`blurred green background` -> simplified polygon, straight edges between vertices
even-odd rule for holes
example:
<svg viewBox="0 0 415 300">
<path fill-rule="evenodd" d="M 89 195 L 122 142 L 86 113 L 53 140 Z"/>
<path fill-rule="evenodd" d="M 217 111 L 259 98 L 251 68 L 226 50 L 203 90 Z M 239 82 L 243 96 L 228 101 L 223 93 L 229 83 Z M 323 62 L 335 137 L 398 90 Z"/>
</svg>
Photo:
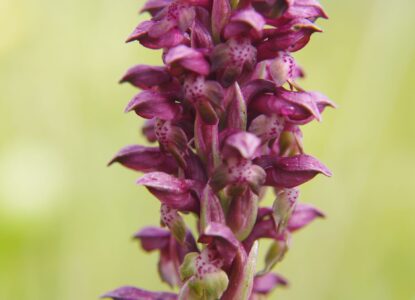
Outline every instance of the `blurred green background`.
<svg viewBox="0 0 415 300">
<path fill-rule="evenodd" d="M 135 92 L 130 86 L 117 86 L 117 80 L 128 67 L 137 63 L 159 64 L 160 53 L 146 50 L 135 44 L 125 45 L 123 41 L 139 20 L 137 12 L 143 1 L 78 0 L 66 1 L 38 0 L 0 0 L 0 299 L 86 299 L 95 299 L 104 292 L 124 284 L 141 286 L 151 289 L 162 289 L 156 270 L 157 254 L 144 254 L 130 236 L 143 225 L 158 223 L 158 202 L 133 182 L 139 176 L 118 166 L 108 169 L 105 164 L 121 146 L 142 141 L 138 129 L 141 122 L 135 116 L 122 114 L 124 106 Z M 317 222 L 294 236 L 291 251 L 277 270 L 291 280 L 291 288 L 277 291 L 271 298 L 288 300 L 415 299 L 415 99 L 413 90 L 415 82 L 415 1 L 409 0 L 327 1 L 322 1 L 332 19 L 319 22 L 326 33 L 314 35 L 309 46 L 296 56 L 308 73 L 303 85 L 308 88 L 323 91 L 339 104 L 339 110 L 326 112 L 324 123 L 309 125 L 305 131 L 306 151 L 318 157 L 330 167 L 335 175 L 332 179 L 319 178 L 303 187 L 302 200 L 320 206 L 327 214 L 329 219 Z"/>
</svg>

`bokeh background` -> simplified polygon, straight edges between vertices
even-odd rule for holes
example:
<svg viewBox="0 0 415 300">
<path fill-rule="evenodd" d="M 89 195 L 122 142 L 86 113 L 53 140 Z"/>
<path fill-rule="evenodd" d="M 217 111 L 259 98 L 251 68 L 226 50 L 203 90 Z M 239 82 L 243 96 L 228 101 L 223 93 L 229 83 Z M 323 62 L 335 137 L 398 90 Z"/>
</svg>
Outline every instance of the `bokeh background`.
<svg viewBox="0 0 415 300">
<path fill-rule="evenodd" d="M 117 166 L 108 169 L 105 164 L 122 145 L 143 142 L 138 130 L 140 122 L 134 114 L 124 115 L 123 108 L 135 92 L 130 86 L 117 86 L 117 80 L 128 67 L 137 63 L 160 64 L 160 53 L 146 50 L 135 44 L 125 45 L 123 41 L 140 19 L 136 14 L 143 1 L 78 0 L 66 1 L 38 0 L 0 0 L 0 299 L 21 300 L 25 299 L 44 300 L 95 299 L 104 292 L 125 284 L 141 286 L 151 289 L 162 289 L 156 270 L 157 254 L 144 254 L 130 236 L 143 225 L 157 225 L 158 205 L 156 200 L 133 182 L 139 175 Z M 306 150 L 326 163 L 336 175 L 331 179 L 320 177 L 304 186 L 302 200 L 320 206 L 328 215 L 327 220 L 317 222 L 294 236 L 292 249 L 277 270 L 291 280 L 291 288 L 277 291 L 271 298 L 288 300 L 415 299 L 415 101 L 414 96 L 415 74 L 415 2 L 411 0 L 367 0 L 329 1 L 322 1 L 332 19 L 319 22 L 326 33 L 314 35 L 309 46 L 295 56 L 307 71 L 304 87 L 322 91 L 339 104 L 339 110 L 326 112 L 324 123 L 309 125 L 305 131 Z"/>
</svg>

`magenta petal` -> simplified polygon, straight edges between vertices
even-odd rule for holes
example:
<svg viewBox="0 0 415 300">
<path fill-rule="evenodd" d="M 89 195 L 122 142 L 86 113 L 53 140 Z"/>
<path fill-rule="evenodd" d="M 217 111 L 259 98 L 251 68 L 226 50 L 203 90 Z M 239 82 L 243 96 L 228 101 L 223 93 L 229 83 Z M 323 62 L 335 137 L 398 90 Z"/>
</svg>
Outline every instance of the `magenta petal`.
<svg viewBox="0 0 415 300">
<path fill-rule="evenodd" d="M 304 171 L 308 172 L 309 171 L 314 172 L 321 173 L 329 177 L 333 175 L 332 174 L 329 169 L 320 162 L 315 158 L 311 156 L 303 154 L 305 155 L 299 155 L 291 157 L 285 157 L 280 159 L 277 163 L 278 167 L 282 170 L 289 172 L 299 172 Z"/>
<path fill-rule="evenodd" d="M 286 286 L 288 285 L 288 281 L 286 279 L 281 276 L 274 273 L 267 273 L 269 274 L 259 275 L 255 276 L 254 281 L 254 283 L 253 292 L 259 294 L 266 295 L 272 292 L 273 289 L 280 286 Z"/>
<path fill-rule="evenodd" d="M 251 109 L 258 113 L 268 115 L 276 114 L 281 115 L 291 113 L 292 109 L 288 110 L 282 110 L 286 107 L 284 107 L 284 102 L 280 100 L 273 94 L 261 94 L 256 97 L 251 101 L 250 105 L 250 109 Z"/>
<path fill-rule="evenodd" d="M 173 0 L 148 0 L 143 7 L 140 12 L 142 13 L 144 12 L 148 12 L 153 16 L 159 12 L 164 8 L 168 6 L 172 1 Z"/>
<path fill-rule="evenodd" d="M 235 37 L 230 39 L 225 43 L 218 44 L 214 49 L 211 54 L 212 69 L 218 73 L 219 80 L 224 87 L 230 87 L 241 75 L 245 75 L 243 71 L 249 72 L 253 69 L 257 60 L 257 49 L 252 44 L 250 39 L 246 37 L 240 38 Z"/>
<path fill-rule="evenodd" d="M 265 19 L 258 13 L 252 8 L 247 9 L 239 10 L 232 16 L 230 22 L 226 27 L 224 33 L 225 38 L 229 38 L 241 34 L 253 29 L 255 37 L 260 37 L 262 33 L 262 30 L 265 25 Z"/>
<path fill-rule="evenodd" d="M 147 35 L 149 30 L 154 23 L 153 21 L 144 21 L 137 26 L 127 39 L 126 42 L 130 42 L 141 39 Z"/>
<path fill-rule="evenodd" d="M 142 127 L 142 132 L 148 141 L 148 142 L 153 143 L 157 141 L 157 137 L 155 133 L 155 128 L 156 118 L 152 118 L 154 119 L 146 119 Z"/>
<path fill-rule="evenodd" d="M 275 114 L 270 116 L 267 116 L 262 114 L 255 118 L 251 123 L 248 131 L 254 134 L 261 139 L 263 143 L 268 141 L 272 139 L 278 139 L 283 131 L 285 127 L 285 123 L 283 118 Z"/>
<path fill-rule="evenodd" d="M 156 196 L 161 202 L 172 208 L 182 211 L 190 211 L 197 212 L 199 209 L 199 202 L 196 200 L 192 191 L 195 187 L 196 183 L 190 180 L 181 179 L 162 172 L 153 172 L 146 174 L 137 181 L 137 184 L 146 186 L 152 194 Z"/>
<path fill-rule="evenodd" d="M 323 112 L 326 107 L 338 108 L 337 107 L 337 105 L 326 96 L 323 94 L 319 92 L 307 92 L 314 100 L 315 101 L 320 112 L 320 113 Z"/>
<path fill-rule="evenodd" d="M 178 46 L 173 48 L 169 50 L 165 57 L 165 60 L 166 64 L 173 64 L 173 63 L 181 61 L 183 59 L 191 57 L 200 57 L 201 54 L 196 50 L 191 48 L 184 45 L 180 45 Z"/>
<path fill-rule="evenodd" d="M 148 48 L 153 49 L 158 49 L 165 48 L 174 47 L 180 44 L 184 41 L 185 41 L 185 38 L 182 32 L 178 28 L 174 28 L 168 32 L 164 34 L 159 38 L 154 40 L 150 39 L 143 39 L 140 41 L 142 45 Z"/>
<path fill-rule="evenodd" d="M 263 28 L 265 25 L 265 21 L 261 14 L 257 13 L 254 9 L 250 8 L 251 9 L 246 9 L 238 11 L 231 19 L 231 21 L 232 21 L 242 22 L 250 25 L 255 31 L 260 32 Z"/>
<path fill-rule="evenodd" d="M 242 91 L 247 103 L 249 104 L 256 96 L 261 94 L 274 92 L 276 87 L 274 82 L 273 82 L 269 80 L 260 79 L 256 79 L 251 81 L 245 85 L 243 86 Z"/>
<path fill-rule="evenodd" d="M 172 120 L 180 113 L 181 109 L 178 105 L 169 99 L 165 96 L 161 94 L 151 90 L 145 90 L 137 95 L 130 101 L 125 109 L 125 113 L 133 110 L 142 117 L 147 119 L 151 119 L 155 117 L 159 118 L 163 120 Z"/>
<path fill-rule="evenodd" d="M 149 28 L 148 35 L 151 38 L 156 39 L 160 39 L 176 27 L 176 22 L 175 22 L 171 20 L 163 19 L 158 21 L 157 21 Z"/>
<path fill-rule="evenodd" d="M 240 242 L 236 238 L 230 228 L 223 224 L 219 223 L 211 222 L 204 230 L 199 238 L 199 242 L 209 244 L 215 239 L 219 239 L 226 243 L 227 247 L 234 250 L 230 251 L 235 251 L 241 247 Z"/>
<path fill-rule="evenodd" d="M 223 29 L 227 23 L 231 14 L 231 10 L 230 1 L 228 0 L 211 0 L 213 1 L 212 12 L 212 33 L 214 38 L 216 42 L 220 41 L 221 34 Z"/>
<path fill-rule="evenodd" d="M 228 129 L 242 130 L 245 131 L 247 126 L 247 107 L 245 99 L 239 86 L 236 81 L 231 89 L 230 87 L 226 95 L 228 101 L 228 98 L 230 102 L 227 109 L 227 123 Z"/>
<path fill-rule="evenodd" d="M 329 18 L 317 0 L 294 0 L 289 6 L 283 17 L 288 19 L 293 18 L 298 18 L 315 19 L 320 17 L 325 19 Z"/>
<path fill-rule="evenodd" d="M 201 158 L 207 165 L 207 171 L 209 172 L 213 170 L 219 162 L 220 159 L 219 154 L 219 143 L 218 128 L 218 124 L 210 125 L 204 123 L 201 117 L 197 112 L 195 122 L 194 131 L 196 151 Z"/>
<path fill-rule="evenodd" d="M 213 49 L 214 45 L 211 35 L 208 29 L 200 21 L 196 20 L 193 25 L 191 30 L 192 34 L 191 35 L 191 46 L 194 48 L 209 49 Z"/>
<path fill-rule="evenodd" d="M 230 206 L 229 211 L 227 215 L 227 225 L 231 228 L 235 235 L 239 240 L 243 240 L 248 237 L 252 230 L 255 224 L 257 218 L 258 206 L 258 196 L 251 191 L 251 189 L 246 189 L 246 191 L 239 197 L 234 198 Z"/>
<path fill-rule="evenodd" d="M 109 163 L 108 166 L 116 162 L 117 162 L 128 168 L 138 171 L 145 172 L 160 171 L 165 172 L 171 174 L 177 172 L 178 168 L 177 164 L 172 157 L 162 153 L 158 147 L 147 147 L 139 145 L 131 145 L 125 147 L 121 149 Z"/>
<path fill-rule="evenodd" d="M 126 42 L 131 42 L 136 40 L 140 42 L 144 46 L 151 49 L 160 49 L 168 47 L 173 47 L 178 45 L 184 41 L 184 37 L 182 32 L 177 28 L 173 28 L 169 31 L 159 37 L 152 37 L 148 34 L 152 31 L 152 27 L 157 23 L 153 21 L 144 21 L 138 25 L 130 36 L 128 37 Z"/>
<path fill-rule="evenodd" d="M 137 87 L 143 89 L 147 89 L 151 87 L 160 85 L 167 82 L 171 80 L 171 77 L 167 71 L 165 67 L 161 67 L 144 65 L 136 65 L 128 70 L 121 80 L 120 83 L 128 82 Z"/>
<path fill-rule="evenodd" d="M 202 243 L 215 245 L 216 249 L 219 253 L 224 262 L 225 265 L 230 266 L 237 252 L 244 251 L 241 244 L 237 239 L 233 233 L 230 228 L 223 224 L 219 223 L 211 222 L 206 227 L 200 236 L 198 242 Z"/>
<path fill-rule="evenodd" d="M 301 125 L 306 124 L 315 119 L 321 122 L 321 112 L 328 104 L 322 104 L 320 109 L 318 100 L 315 94 L 304 92 L 294 92 L 285 90 L 281 88 L 274 94 L 265 94 L 257 96 L 249 107 L 259 113 L 269 115 L 276 114 L 284 118 L 288 122 L 286 123 Z"/>
<path fill-rule="evenodd" d="M 287 82 L 292 84 L 294 80 L 304 75 L 300 67 L 296 63 L 293 57 L 288 52 L 284 51 L 279 51 L 275 53 L 273 58 L 262 61 L 257 64 L 255 71 L 252 76 L 252 79 L 256 79 L 260 78 L 268 80 L 272 80 L 277 87 L 281 87 Z"/>
<path fill-rule="evenodd" d="M 209 185 L 206 185 L 202 193 L 201 200 L 200 199 L 201 205 L 200 217 L 201 227 L 202 232 L 209 224 L 214 223 L 225 224 L 225 218 L 222 206 L 218 198 Z"/>
<path fill-rule="evenodd" d="M 135 235 L 134 233 L 134 238 L 139 239 L 141 243 L 143 249 L 148 252 L 162 249 L 168 246 L 171 234 L 168 230 L 162 228 L 156 227 L 146 227 L 138 231 Z"/>
<path fill-rule="evenodd" d="M 295 19 L 277 29 L 272 29 L 264 31 L 266 36 L 270 38 L 258 46 L 258 52 L 261 59 L 265 59 L 274 57 L 275 52 L 280 51 L 285 51 L 294 52 L 299 50 L 306 46 L 310 39 L 311 35 L 315 32 L 321 32 L 322 30 L 309 20 L 305 19 Z"/>
<path fill-rule="evenodd" d="M 310 205 L 301 203 L 297 205 L 297 206 L 288 222 L 288 227 L 287 227 L 290 232 L 293 232 L 298 230 L 304 227 L 310 223 L 317 218 L 324 218 L 325 216 L 323 212 L 322 212 L 318 209 Z"/>
<path fill-rule="evenodd" d="M 208 75 L 210 68 L 209 64 L 202 53 L 196 50 L 183 45 L 178 46 L 173 48 L 169 50 L 165 57 L 165 61 L 167 65 L 168 65 L 172 68 L 179 66 L 187 70 L 192 71 L 201 75 Z"/>
<path fill-rule="evenodd" d="M 205 76 L 209 74 L 210 67 L 207 61 L 203 58 L 186 58 L 181 61 L 181 65 L 186 69 Z"/>
<path fill-rule="evenodd" d="M 106 294 L 101 297 L 104 298 L 111 298 L 114 300 L 177 300 L 177 295 L 172 293 L 164 292 L 155 292 L 144 290 L 137 288 L 129 286 L 125 286 L 117 289 Z"/>
<path fill-rule="evenodd" d="M 185 156 L 186 163 L 186 168 L 185 172 L 186 178 L 191 178 L 197 182 L 206 183 L 207 179 L 206 171 L 204 168 L 202 163 L 200 159 L 197 155 L 192 152 L 189 152 L 189 154 Z"/>
<path fill-rule="evenodd" d="M 275 222 L 272 217 L 273 209 L 266 207 L 261 207 L 258 212 L 256 223 L 251 233 L 243 242 L 245 249 L 249 250 L 252 246 L 255 241 L 261 238 L 266 238 L 277 239 L 278 235 L 276 226 Z"/>
<path fill-rule="evenodd" d="M 155 126 L 155 134 L 159 142 L 160 148 L 164 151 L 168 152 L 175 158 L 178 163 L 182 168 L 186 168 L 186 163 L 184 159 L 185 154 L 187 149 L 187 142 L 188 142 L 186 134 L 181 127 L 174 125 L 174 123 L 170 121 L 165 121 L 157 120 Z"/>
<path fill-rule="evenodd" d="M 226 145 L 238 151 L 241 156 L 246 159 L 250 159 L 254 158 L 256 152 L 261 143 L 261 140 L 253 134 L 246 132 L 240 132 L 235 134 L 234 134 L 227 138 L 226 143 Z"/>
<path fill-rule="evenodd" d="M 195 20 L 196 14 L 194 7 L 188 6 L 184 6 L 186 7 L 181 8 L 179 13 L 178 16 L 177 24 L 179 28 L 182 32 L 186 32 L 193 24 Z"/>
<path fill-rule="evenodd" d="M 144 185 L 149 188 L 155 189 L 159 191 L 169 192 L 175 194 L 183 194 L 188 192 L 190 187 L 190 182 L 161 172 L 154 172 L 146 174 L 137 181 L 137 184 Z"/>
<path fill-rule="evenodd" d="M 318 95 L 305 92 L 292 92 L 287 90 L 281 89 L 279 89 L 276 94 L 277 96 L 284 100 L 299 106 L 310 113 L 313 117 L 319 121 L 321 121 L 321 117 L 319 108 L 318 108 L 316 99 L 314 97 Z M 307 115 L 306 117 L 303 118 L 307 118 Z"/>
<path fill-rule="evenodd" d="M 273 168 L 269 169 L 260 162 L 259 163 L 267 172 L 267 184 L 270 185 L 279 187 L 292 188 L 302 184 L 312 179 L 318 174 L 322 174 L 330 177 L 332 174 L 329 169 L 316 159 L 314 157 L 307 155 L 297 155 L 292 157 L 286 157 L 280 158 L 273 162 Z"/>
</svg>

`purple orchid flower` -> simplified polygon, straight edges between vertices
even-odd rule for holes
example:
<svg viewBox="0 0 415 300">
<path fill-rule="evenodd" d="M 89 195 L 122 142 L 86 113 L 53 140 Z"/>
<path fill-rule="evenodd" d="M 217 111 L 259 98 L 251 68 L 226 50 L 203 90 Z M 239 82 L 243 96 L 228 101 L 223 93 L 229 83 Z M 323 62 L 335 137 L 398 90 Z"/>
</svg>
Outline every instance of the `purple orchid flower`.
<svg viewBox="0 0 415 300">
<path fill-rule="evenodd" d="M 299 187 L 319 174 L 331 176 L 331 172 L 319 160 L 305 153 L 301 127 L 313 121 L 321 121 L 325 107 L 336 107 L 326 96 L 317 92 L 309 92 L 300 87 L 298 81 L 305 74 L 291 54 L 305 47 L 313 33 L 322 31 L 314 22 L 327 16 L 317 0 L 148 0 L 141 11 L 150 15 L 150 19 L 139 24 L 126 41 L 137 41 L 144 47 L 161 50 L 164 66 L 135 65 L 126 72 L 120 82 L 127 82 L 141 91 L 127 104 L 126 112 L 132 111 L 146 120 L 141 131 L 153 146 L 132 145 L 122 148 L 108 164 L 118 163 L 143 174 L 136 183 L 147 188 L 160 202 L 160 227 L 145 227 L 134 235 L 145 252 L 159 252 L 158 270 L 161 279 L 178 293 L 155 292 L 129 286 L 122 287 L 104 295 L 115 300 L 264 300 L 275 288 L 287 286 L 287 279 L 271 271 L 284 257 L 291 246 L 293 234 L 324 214 L 313 206 L 299 202 Z M 265 256 L 265 267 L 256 273 L 259 239 L 271 239 L 271 244 Z M 272 207 L 261 207 L 261 200 L 269 187 L 275 192 L 276 198 Z M 185 213 L 196 219 L 196 228 L 186 226 Z"/>
<path fill-rule="evenodd" d="M 158 268 L 161 278 L 172 287 L 180 284 L 179 269 L 187 253 L 198 251 L 195 241 L 192 235 L 189 231 L 184 231 L 183 234 L 182 241 L 179 242 L 176 236 L 175 236 L 168 230 L 156 227 L 147 227 L 142 229 L 134 235 L 134 238 L 140 240 L 142 248 L 147 252 L 158 251 L 160 252 L 160 256 Z"/>
<path fill-rule="evenodd" d="M 281 286 L 282 287 L 286 287 L 288 284 L 287 280 L 281 276 L 274 273 L 266 273 L 268 274 L 259 275 L 255 276 L 254 281 L 253 293 L 252 294 L 250 300 L 259 300 L 271 293 L 274 289 Z"/>
</svg>

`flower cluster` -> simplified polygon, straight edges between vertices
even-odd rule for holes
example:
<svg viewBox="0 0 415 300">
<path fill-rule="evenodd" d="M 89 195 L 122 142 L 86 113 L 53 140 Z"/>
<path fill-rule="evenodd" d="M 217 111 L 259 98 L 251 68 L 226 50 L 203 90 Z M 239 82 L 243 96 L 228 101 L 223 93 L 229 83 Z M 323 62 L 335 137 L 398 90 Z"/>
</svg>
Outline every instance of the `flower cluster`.
<svg viewBox="0 0 415 300">
<path fill-rule="evenodd" d="M 315 23 L 317 18 L 328 18 L 317 0 L 148 0 L 142 11 L 151 14 L 151 19 L 138 25 L 127 41 L 136 41 L 149 49 L 162 49 L 164 66 L 137 65 L 129 69 L 121 81 L 130 83 L 141 90 L 127 105 L 126 112 L 132 111 L 146 120 L 142 132 L 154 146 L 131 145 L 124 148 L 111 160 L 144 174 L 136 183 L 147 188 L 160 202 L 161 227 L 146 227 L 134 235 L 146 252 L 158 252 L 160 256 L 158 268 L 162 280 L 172 287 L 177 287 L 178 293 L 149 291 L 133 287 L 122 287 L 103 296 L 118 300 L 170 299 L 241 300 L 264 299 L 276 286 L 288 284 L 283 277 L 271 272 L 289 248 L 291 234 L 323 215 L 317 208 L 298 202 L 299 192 L 297 187 L 320 173 L 330 177 L 330 171 L 315 158 L 304 153 L 300 127 L 315 120 L 320 121 L 323 109 L 334 104 L 323 94 L 303 90 L 296 81 L 304 74 L 290 54 L 303 48 L 309 42 L 311 34 L 322 31 Z M 263 268 L 257 273 L 256 266 L 259 239 L 272 239 Z M 261 200 L 270 186 L 277 196 L 272 207 L 261 207 Z M 196 229 L 191 230 L 184 221 L 183 214 L 193 214 L 197 221 Z"/>
</svg>

